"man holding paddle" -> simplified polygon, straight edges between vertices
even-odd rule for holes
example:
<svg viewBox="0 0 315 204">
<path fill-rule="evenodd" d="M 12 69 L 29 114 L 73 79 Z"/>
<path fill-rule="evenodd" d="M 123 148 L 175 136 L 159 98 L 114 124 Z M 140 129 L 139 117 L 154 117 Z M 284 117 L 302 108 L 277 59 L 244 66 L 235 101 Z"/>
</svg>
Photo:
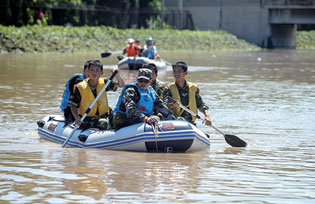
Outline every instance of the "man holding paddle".
<svg viewBox="0 0 315 204">
<path fill-rule="evenodd" d="M 89 107 L 94 101 L 97 96 L 101 91 L 104 87 L 107 81 L 103 78 L 99 78 L 103 73 L 103 64 L 98 60 L 91 60 L 87 69 L 89 78 L 83 81 L 76 85 L 74 93 L 70 95 L 69 103 L 71 106 L 71 110 L 73 115 L 75 119 L 75 124 L 83 129 L 93 128 L 97 128 L 103 130 L 110 129 L 111 125 L 109 119 L 110 113 L 110 109 L 108 104 L 107 91 L 111 90 L 116 91 L 118 87 L 122 87 L 125 85 L 123 80 L 120 76 L 119 69 L 110 70 L 114 73 L 116 71 L 118 72 L 116 76 L 117 82 L 111 81 L 106 89 L 100 96 L 96 103 L 93 107 Z M 81 122 L 81 118 L 87 111 L 87 117 Z M 87 110 L 90 108 L 89 112 Z"/>
<path fill-rule="evenodd" d="M 165 87 L 164 96 L 164 100 L 167 101 L 167 105 L 173 112 L 176 117 L 182 117 L 187 121 L 194 124 L 196 119 L 200 119 L 208 126 L 212 128 L 222 135 L 224 136 L 226 142 L 233 147 L 246 147 L 247 143 L 241 139 L 234 135 L 225 134 L 217 128 L 213 126 L 208 111 L 209 108 L 204 103 L 199 93 L 198 85 L 192 83 L 185 80 L 185 76 L 187 75 L 187 66 L 185 62 L 176 62 L 176 64 L 172 65 L 173 69 L 173 74 L 176 81 L 169 84 Z M 198 108 L 205 116 L 203 120 L 198 114 Z"/>
<path fill-rule="evenodd" d="M 83 73 L 84 74 L 78 74 L 80 73 L 75 74 L 72 76 L 70 78 L 67 82 L 65 86 L 65 87 L 61 103 L 60 108 L 64 114 L 65 119 L 65 123 L 68 124 L 71 122 L 74 122 L 75 119 L 74 118 L 71 111 L 71 105 L 67 103 L 70 97 L 70 94 L 73 93 L 74 87 L 74 85 L 79 83 L 81 82 L 88 77 L 87 69 L 90 62 L 90 60 L 84 64 Z"/>
<path fill-rule="evenodd" d="M 194 113 L 198 114 L 198 108 L 205 116 L 204 121 L 206 125 L 211 126 L 210 116 L 208 112 L 209 107 L 205 105 L 199 92 L 199 88 L 196 84 L 186 81 L 185 76 L 186 78 L 188 68 L 185 62 L 177 62 L 176 64 L 172 65 L 173 69 L 173 74 L 175 81 L 169 84 L 165 88 L 164 95 L 164 99 L 167 103 L 168 108 L 170 108 L 173 112 L 176 117 L 182 117 L 187 121 L 191 123 L 195 124 L 196 117 L 191 114 L 180 107 L 181 104 L 186 107 Z"/>
<path fill-rule="evenodd" d="M 150 59 L 156 59 L 154 58 L 160 59 L 160 57 L 158 53 L 157 52 L 156 46 L 155 46 L 153 42 L 153 38 L 152 37 L 148 37 L 146 40 L 146 43 L 143 48 L 141 55 L 142 56 L 146 57 Z"/>
</svg>

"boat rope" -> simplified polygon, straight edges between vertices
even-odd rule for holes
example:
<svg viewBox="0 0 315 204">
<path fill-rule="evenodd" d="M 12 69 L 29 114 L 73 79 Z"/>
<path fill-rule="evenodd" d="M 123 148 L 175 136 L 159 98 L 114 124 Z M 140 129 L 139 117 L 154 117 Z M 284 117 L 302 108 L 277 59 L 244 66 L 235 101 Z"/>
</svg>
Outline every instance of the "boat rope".
<svg viewBox="0 0 315 204">
<path fill-rule="evenodd" d="M 163 130 L 160 126 L 160 124 L 158 124 L 157 127 L 160 132 L 163 132 Z"/>
<path fill-rule="evenodd" d="M 153 124 L 151 125 L 154 133 L 155 143 L 156 150 L 158 153 L 158 146 L 157 142 L 158 132 L 158 126 L 159 128 L 158 124 Z"/>
</svg>

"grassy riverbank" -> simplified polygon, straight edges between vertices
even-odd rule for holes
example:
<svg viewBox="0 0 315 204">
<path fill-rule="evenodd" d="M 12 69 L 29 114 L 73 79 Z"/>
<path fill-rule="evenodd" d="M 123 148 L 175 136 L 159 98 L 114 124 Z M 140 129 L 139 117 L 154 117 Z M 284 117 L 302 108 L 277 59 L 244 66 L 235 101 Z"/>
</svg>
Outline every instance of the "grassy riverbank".
<svg viewBox="0 0 315 204">
<path fill-rule="evenodd" d="M 315 30 L 311 30 L 313 31 L 301 31 L 297 32 L 297 34 L 296 45 L 297 49 L 308 49 L 315 50 Z"/>
<path fill-rule="evenodd" d="M 123 30 L 110 27 L 72 27 L 50 26 L 27 26 L 18 28 L 16 27 L 5 27 L 0 25 L 0 33 L 1 37 L 0 46 L 0 53 L 13 52 L 38 53 L 49 52 L 86 52 L 97 51 L 97 52 L 122 50 L 125 46 L 127 39 L 131 37 L 140 39 L 142 45 L 148 36 L 152 36 L 159 50 L 185 50 L 189 51 L 193 50 L 197 51 L 216 50 L 255 50 L 260 49 L 256 46 L 248 43 L 243 40 L 237 39 L 237 37 L 224 31 L 190 31 L 168 30 L 147 30 L 131 29 Z"/>
<path fill-rule="evenodd" d="M 16 52 L 20 53 L 64 53 L 79 52 L 83 53 L 88 52 L 121 51 L 125 46 L 127 39 L 131 37 L 140 39 L 142 45 L 148 36 L 153 36 L 159 51 L 167 50 L 168 51 L 176 50 L 197 51 L 222 50 L 259 50 L 260 48 L 243 40 L 238 39 L 237 37 L 224 31 L 197 31 L 161 30 L 128 29 L 124 30 L 110 27 L 74 27 L 52 26 L 37 26 L 13 27 L 0 26 L 0 53 Z M 297 49 L 315 49 L 315 31 L 297 32 Z"/>
</svg>

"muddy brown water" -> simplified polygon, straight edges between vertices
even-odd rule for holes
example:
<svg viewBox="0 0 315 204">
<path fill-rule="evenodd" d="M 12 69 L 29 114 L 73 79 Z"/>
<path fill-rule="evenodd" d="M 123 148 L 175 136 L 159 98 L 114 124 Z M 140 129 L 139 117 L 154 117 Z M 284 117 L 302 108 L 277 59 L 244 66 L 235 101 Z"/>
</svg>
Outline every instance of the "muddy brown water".
<svg viewBox="0 0 315 204">
<path fill-rule="evenodd" d="M 284 203 L 315 203 L 315 197 L 315 136 L 315 51 L 275 50 L 273 51 L 241 52 L 160 53 L 170 62 L 182 60 L 188 62 L 189 68 L 187 79 L 198 84 L 205 102 L 209 105 L 213 124 L 224 132 L 237 135 L 250 145 L 245 148 L 232 148 L 226 144 L 222 135 L 218 134 L 198 121 L 199 128 L 211 135 L 211 147 L 207 151 L 185 154 L 157 154 L 90 149 L 68 148 L 61 149 L 62 145 L 38 138 L 36 121 L 49 114 L 60 114 L 59 107 L 65 82 L 74 73 L 81 72 L 84 62 L 89 59 L 100 59 L 99 53 L 79 54 L 0 54 L 0 203 Z M 115 55 L 101 60 L 106 66 L 104 75 L 110 76 L 109 68 L 114 67 L 117 62 Z M 159 71 L 159 78 L 168 83 L 173 79 L 171 68 Z M 136 71 L 122 70 L 122 77 L 129 82 L 136 76 Z M 113 108 L 120 91 L 108 94 L 111 99 L 110 104 Z"/>
</svg>

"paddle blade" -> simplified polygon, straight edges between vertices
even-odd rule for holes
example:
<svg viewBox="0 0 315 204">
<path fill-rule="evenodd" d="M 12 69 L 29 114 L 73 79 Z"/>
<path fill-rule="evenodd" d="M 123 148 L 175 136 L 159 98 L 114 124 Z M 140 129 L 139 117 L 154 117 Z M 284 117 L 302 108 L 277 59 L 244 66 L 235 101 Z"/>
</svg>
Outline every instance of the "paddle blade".
<svg viewBox="0 0 315 204">
<path fill-rule="evenodd" d="M 227 143 L 233 147 L 246 147 L 247 145 L 247 143 L 246 142 L 242 140 L 238 137 L 234 135 L 225 134 L 224 136 Z"/>
<path fill-rule="evenodd" d="M 103 52 L 105 53 L 101 53 L 101 57 L 103 58 L 107 57 L 111 55 L 111 53 L 107 52 Z"/>
</svg>

